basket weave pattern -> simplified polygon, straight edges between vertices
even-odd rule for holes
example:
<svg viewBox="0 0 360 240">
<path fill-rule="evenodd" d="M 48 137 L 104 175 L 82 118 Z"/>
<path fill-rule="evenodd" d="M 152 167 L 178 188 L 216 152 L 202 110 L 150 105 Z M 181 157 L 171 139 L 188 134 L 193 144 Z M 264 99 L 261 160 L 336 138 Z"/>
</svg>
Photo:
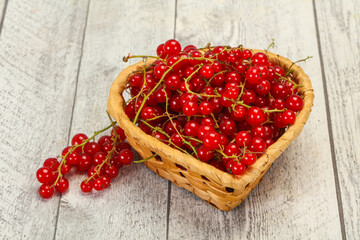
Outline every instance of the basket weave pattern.
<svg viewBox="0 0 360 240">
<path fill-rule="evenodd" d="M 249 167 L 243 175 L 239 176 L 235 176 L 220 170 L 208 164 L 204 163 L 169 146 L 148 135 L 130 121 L 124 111 L 124 107 L 125 103 L 122 94 L 126 86 L 128 76 L 134 71 L 143 68 L 144 64 L 142 61 L 123 70 L 115 80 L 111 87 L 107 106 L 107 110 L 111 115 L 124 130 L 128 141 L 135 150 L 144 158 L 149 158 L 157 152 L 158 156 L 145 161 L 145 165 L 160 176 L 169 180 L 177 185 L 190 191 L 206 201 L 213 206 L 227 212 L 239 205 L 249 194 L 262 179 L 265 173 L 274 161 L 289 145 L 300 133 L 309 116 L 313 103 L 314 95 L 310 80 L 300 67 L 296 65 L 292 65 L 293 74 L 297 83 L 303 86 L 299 88 L 299 93 L 303 96 L 304 104 L 303 108 L 299 113 L 294 124 L 288 128 L 284 134 L 272 145 L 266 150 L 265 154 L 258 159 L 255 164 Z M 291 66 L 292 62 L 288 59 L 278 55 L 268 52 L 269 60 L 274 63 L 284 68 L 285 72 Z M 252 50 L 254 53 L 260 50 Z M 154 60 L 148 60 L 149 63 Z"/>
</svg>

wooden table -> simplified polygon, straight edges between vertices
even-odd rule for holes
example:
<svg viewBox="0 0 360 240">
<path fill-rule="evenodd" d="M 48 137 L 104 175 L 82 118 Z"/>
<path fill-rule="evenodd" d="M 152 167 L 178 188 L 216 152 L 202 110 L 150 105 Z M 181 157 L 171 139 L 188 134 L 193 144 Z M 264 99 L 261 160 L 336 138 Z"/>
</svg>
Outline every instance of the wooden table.
<svg viewBox="0 0 360 240">
<path fill-rule="evenodd" d="M 148 0 L 144 1 L 92 0 L 52 0 L 42 1 L 0 0 L 0 131 L 1 135 L 0 174 L 0 239 L 342 239 L 360 239 L 360 77 L 360 2 L 356 0 L 311 1 L 307 0 L 285 1 L 232 1 Z M 235 46 L 241 44 L 250 48 L 266 48 L 274 38 L 276 45 L 272 51 L 295 60 L 310 56 L 314 57 L 301 65 L 312 81 L 316 96 L 313 111 L 300 137 L 275 161 L 262 182 L 240 206 L 229 213 L 214 209 L 191 193 L 160 178 L 140 163 L 122 169 L 118 178 L 107 190 L 87 195 L 81 193 L 79 185 L 85 176 L 72 173 L 70 177 L 70 190 L 62 196 L 58 195 L 47 201 L 41 199 L 37 192 L 39 185 L 34 174 L 46 158 L 58 155 L 69 142 L 69 137 L 78 132 L 90 133 L 109 123 L 105 111 L 109 87 L 119 72 L 130 63 L 122 63 L 122 57 L 128 54 L 154 54 L 157 45 L 171 38 L 176 38 L 184 45 L 228 44 Z"/>
</svg>

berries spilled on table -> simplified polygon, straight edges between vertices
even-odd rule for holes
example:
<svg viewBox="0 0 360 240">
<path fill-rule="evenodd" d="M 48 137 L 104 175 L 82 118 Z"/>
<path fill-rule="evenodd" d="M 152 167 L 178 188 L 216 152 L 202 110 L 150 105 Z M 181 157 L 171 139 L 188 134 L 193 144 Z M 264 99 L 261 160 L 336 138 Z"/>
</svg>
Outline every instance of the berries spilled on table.
<svg viewBox="0 0 360 240">
<path fill-rule="evenodd" d="M 89 138 L 84 133 L 79 133 L 74 136 L 71 141 L 71 146 L 64 148 L 61 154 L 59 163 L 58 158 L 49 158 L 44 161 L 43 167 L 39 168 L 36 174 L 38 181 L 42 184 L 39 189 L 40 196 L 45 199 L 51 198 L 55 192 L 64 193 L 69 189 L 69 181 L 65 176 L 73 167 L 79 172 L 85 172 L 88 176 L 80 185 L 82 192 L 87 193 L 93 190 L 100 191 L 110 186 L 111 180 L 117 177 L 119 173 L 119 169 L 124 165 L 128 165 L 133 161 L 134 155 L 129 144 L 125 142 L 126 137 L 123 130 L 112 121 L 112 124 L 102 130 L 96 132 Z M 97 142 L 94 141 L 96 136 L 112 127 L 111 135 L 105 135 L 100 137 Z"/>
</svg>

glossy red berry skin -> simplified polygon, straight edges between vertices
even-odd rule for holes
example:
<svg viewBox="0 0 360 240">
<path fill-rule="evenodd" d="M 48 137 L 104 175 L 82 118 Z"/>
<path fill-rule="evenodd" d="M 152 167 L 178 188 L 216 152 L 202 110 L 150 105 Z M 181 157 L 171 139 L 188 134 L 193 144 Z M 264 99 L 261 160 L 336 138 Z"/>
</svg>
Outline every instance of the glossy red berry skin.
<svg viewBox="0 0 360 240">
<path fill-rule="evenodd" d="M 68 173 L 69 173 L 70 169 L 71 171 L 72 165 L 70 163 L 66 163 L 62 165 L 61 169 L 61 173 L 64 175 Z"/>
<path fill-rule="evenodd" d="M 112 179 L 113 178 L 117 177 L 119 172 L 118 168 L 116 166 L 112 165 L 111 166 L 107 165 L 104 170 L 104 174 Z"/>
<path fill-rule="evenodd" d="M 74 145 L 78 145 L 82 143 L 84 141 L 88 139 L 88 138 L 85 134 L 81 133 L 79 133 L 75 135 L 74 136 L 72 139 L 71 144 Z"/>
<path fill-rule="evenodd" d="M 98 139 L 98 144 L 101 145 L 102 145 L 106 142 L 112 141 L 111 138 L 111 136 L 107 135 L 105 135 L 101 137 Z"/>
<path fill-rule="evenodd" d="M 82 192 L 87 193 L 91 192 L 93 188 L 93 185 L 91 181 L 90 183 L 90 181 L 86 183 L 86 181 L 81 182 L 81 185 L 80 185 Z"/>
<path fill-rule="evenodd" d="M 60 179 L 57 183 L 55 187 L 56 191 L 60 193 L 63 193 L 67 191 L 69 187 L 69 183 L 67 179 L 64 177 Z"/>
<path fill-rule="evenodd" d="M 101 146 L 97 143 L 93 142 L 90 142 L 85 145 L 85 153 L 91 156 L 95 155 L 98 152 L 102 150 Z"/>
<path fill-rule="evenodd" d="M 254 67 L 249 68 L 246 73 L 246 79 L 248 83 L 252 84 L 256 84 L 260 83 L 261 79 L 261 71 L 258 67 L 254 66 Z"/>
<path fill-rule="evenodd" d="M 56 158 L 49 158 L 45 160 L 43 166 L 44 167 L 46 167 L 52 170 L 52 171 L 56 171 L 59 165 L 59 163 Z"/>
<path fill-rule="evenodd" d="M 258 107 L 251 107 L 251 108 L 247 110 L 245 118 L 247 123 L 253 126 L 258 126 L 266 120 L 266 115 L 262 109 Z"/>
<path fill-rule="evenodd" d="M 286 100 L 286 108 L 289 110 L 295 111 L 296 112 L 302 110 L 303 106 L 303 101 L 301 97 L 297 95 L 290 95 Z"/>
<path fill-rule="evenodd" d="M 90 156 L 86 154 L 80 154 L 79 160 L 77 164 L 77 170 L 80 171 L 86 171 L 90 168 L 92 164 L 92 160 Z"/>
<path fill-rule="evenodd" d="M 294 112 L 295 111 L 289 110 L 287 110 L 282 113 L 282 122 L 287 125 L 289 124 L 291 125 L 295 122 L 296 118 L 296 116 Z"/>
<path fill-rule="evenodd" d="M 92 158 L 93 165 L 97 166 L 98 165 L 102 164 L 105 160 L 107 155 L 107 153 L 100 151 L 96 153 Z"/>
<path fill-rule="evenodd" d="M 132 151 L 128 149 L 124 149 L 120 151 L 118 155 L 119 162 L 123 165 L 129 165 L 132 161 L 134 157 L 134 155 Z"/>
<path fill-rule="evenodd" d="M 265 53 L 259 52 L 255 53 L 251 58 L 251 61 L 252 65 L 268 65 L 268 59 Z"/>
<path fill-rule="evenodd" d="M 69 162 L 72 165 L 77 165 L 80 157 L 80 154 L 77 152 L 72 152 L 74 153 L 70 153 L 67 157 L 68 164 Z"/>
<path fill-rule="evenodd" d="M 183 112 L 186 116 L 193 116 L 197 114 L 199 110 L 198 106 L 196 102 L 189 101 L 185 103 L 182 108 Z"/>
<path fill-rule="evenodd" d="M 104 189 L 109 187 L 111 183 L 111 178 L 107 176 L 105 176 L 101 177 L 101 178 L 103 186 Z"/>
<path fill-rule="evenodd" d="M 164 51 L 165 54 L 169 56 L 178 55 L 181 51 L 181 47 L 180 43 L 177 40 L 171 39 L 167 41 L 166 41 L 163 47 Z"/>
<path fill-rule="evenodd" d="M 214 152 L 208 149 L 203 145 L 202 145 L 197 149 L 197 153 L 200 160 L 207 163 L 208 162 L 213 158 L 214 154 Z"/>
<path fill-rule="evenodd" d="M 199 129 L 198 127 L 197 135 L 199 140 L 203 140 L 204 136 L 208 133 L 212 131 L 215 131 L 215 128 L 213 126 L 209 125 L 200 125 Z"/>
<path fill-rule="evenodd" d="M 222 121 L 219 126 L 219 129 L 224 135 L 229 136 L 235 133 L 236 131 L 236 124 L 234 120 L 230 119 L 225 119 L 227 120 Z"/>
<path fill-rule="evenodd" d="M 255 153 L 261 155 L 265 152 L 266 148 L 266 142 L 262 139 L 258 137 L 254 137 L 256 138 L 252 138 L 249 145 L 249 150 L 250 150 Z"/>
<path fill-rule="evenodd" d="M 48 184 L 44 184 L 40 186 L 39 191 L 40 196 L 45 199 L 48 199 L 52 197 L 54 193 L 54 187 Z"/>
<path fill-rule="evenodd" d="M 37 170 L 36 176 L 39 182 L 45 184 L 51 184 L 56 180 L 56 176 L 55 175 L 51 169 L 47 167 L 43 167 Z"/>
<path fill-rule="evenodd" d="M 236 140 L 236 144 L 240 147 L 244 147 L 249 145 L 251 138 L 251 134 L 249 132 L 245 131 L 241 131 L 237 133 L 235 140 Z"/>
<path fill-rule="evenodd" d="M 239 161 L 234 161 L 232 164 L 231 168 L 231 172 L 235 175 L 240 175 L 244 173 L 246 169 L 246 165 L 243 163 Z"/>
<path fill-rule="evenodd" d="M 98 179 L 95 179 L 93 183 L 93 187 L 96 191 L 100 191 L 104 189 L 104 184 L 101 178 L 96 178 Z"/>
<path fill-rule="evenodd" d="M 241 160 L 243 164 L 247 165 L 248 166 L 252 165 L 256 162 L 257 158 L 256 154 L 252 153 L 245 153 L 242 158 Z"/>
<path fill-rule="evenodd" d="M 205 78 L 209 79 L 214 76 L 214 72 L 213 68 L 209 65 L 206 65 L 202 66 L 202 67 L 200 71 L 201 76 L 205 77 Z"/>
<path fill-rule="evenodd" d="M 184 134 L 187 136 L 191 136 L 196 137 L 198 133 L 199 125 L 199 123 L 194 120 L 191 120 L 187 122 L 184 127 Z"/>
<path fill-rule="evenodd" d="M 221 143 L 221 138 L 220 134 L 215 131 L 210 131 L 212 132 L 208 132 L 203 138 L 203 143 L 206 148 L 210 150 L 214 150 L 219 148 L 219 147 L 222 142 Z"/>
</svg>

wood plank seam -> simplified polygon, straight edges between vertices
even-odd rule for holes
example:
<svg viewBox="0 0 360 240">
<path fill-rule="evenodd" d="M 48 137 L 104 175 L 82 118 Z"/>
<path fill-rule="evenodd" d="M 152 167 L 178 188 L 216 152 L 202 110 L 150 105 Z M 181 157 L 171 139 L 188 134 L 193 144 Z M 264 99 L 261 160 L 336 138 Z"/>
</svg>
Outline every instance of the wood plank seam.
<svg viewBox="0 0 360 240">
<path fill-rule="evenodd" d="M 169 180 L 168 185 L 168 198 L 167 207 L 166 224 L 166 240 L 170 239 L 169 238 L 169 225 L 170 217 L 171 199 L 171 192 L 172 184 Z M 176 39 L 176 30 L 177 12 L 177 0 L 175 0 L 174 15 L 174 25 L 173 38 Z"/>
<path fill-rule="evenodd" d="M 317 10 L 315 0 L 312 0 L 313 6 L 315 25 L 316 32 L 317 38 L 317 42 L 320 59 L 321 72 L 323 84 L 324 88 L 323 87 L 324 92 L 326 112 L 328 124 L 328 131 L 330 143 L 332 163 L 333 163 L 333 167 L 335 182 L 336 191 L 338 207 L 342 238 L 344 240 L 346 240 L 346 232 L 344 221 L 344 216 L 342 202 L 340 186 L 339 181 L 339 177 L 337 168 L 335 152 L 332 125 L 329 102 L 328 91 L 326 78 L 324 70 L 324 64 L 322 51 L 320 39 L 320 35 L 318 23 Z"/>
<path fill-rule="evenodd" d="M 68 145 L 72 144 L 71 143 L 71 138 L 70 134 L 71 134 L 73 118 L 76 101 L 77 91 L 79 76 L 81 65 L 83 53 L 84 43 L 88 19 L 89 13 L 90 0 L 89 0 L 87 5 L 87 9 L 84 27 L 83 29 L 83 33 L 81 47 L 80 55 L 78 64 L 76 80 L 74 92 L 74 97 L 72 106 L 72 110 L 70 120 L 70 125 L 68 135 Z M 55 227 L 54 231 L 53 240 L 57 239 L 56 238 L 57 229 L 58 225 L 58 221 L 59 217 L 62 194 L 61 194 L 59 198 L 57 211 L 55 224 L 54 229 Z"/>
<path fill-rule="evenodd" d="M 4 7 L 2 11 L 1 17 L 2 16 L 0 20 L 0 36 L 1 38 L 1 34 L 4 21 L 7 7 L 8 1 L 9 0 L 5 0 Z"/>
</svg>

